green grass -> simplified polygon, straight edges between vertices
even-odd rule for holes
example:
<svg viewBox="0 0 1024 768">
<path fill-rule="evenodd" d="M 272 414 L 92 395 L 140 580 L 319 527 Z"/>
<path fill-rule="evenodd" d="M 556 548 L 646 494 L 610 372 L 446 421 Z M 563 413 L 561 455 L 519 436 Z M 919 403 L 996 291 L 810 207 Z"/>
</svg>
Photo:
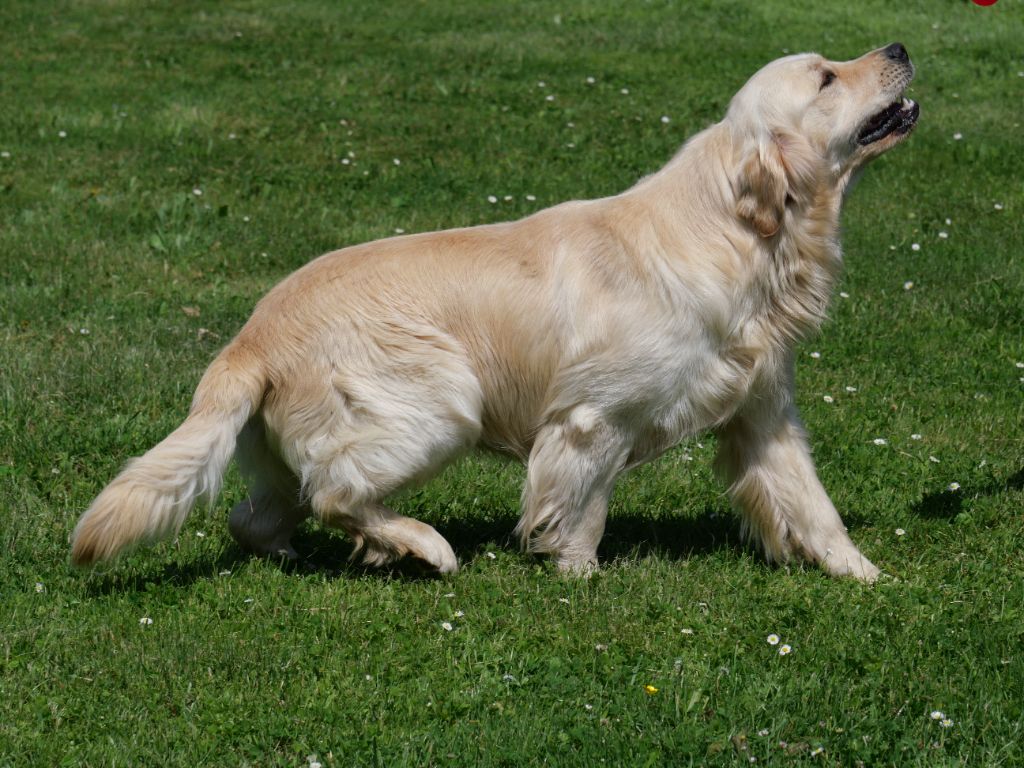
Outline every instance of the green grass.
<svg viewBox="0 0 1024 768">
<path fill-rule="evenodd" d="M 7 0 L 1 7 L 0 220 L 0 765 L 306 765 L 314 754 L 324 766 L 529 765 L 790 765 L 1024 765 L 1024 381 L 1024 324 L 1022 94 L 1024 2 L 881 2 L 491 2 L 47 2 Z M 298 540 L 304 563 L 290 570 L 242 555 L 227 536 L 223 512 L 244 493 L 234 469 L 211 518 L 195 513 L 177 541 L 128 556 L 107 572 L 77 573 L 67 565 L 67 537 L 81 511 L 128 457 L 145 451 L 181 421 L 201 372 L 270 285 L 325 250 L 381 236 L 512 218 L 565 199 L 615 193 L 665 162 L 688 135 L 720 117 L 731 95 L 752 71 L 783 52 L 813 49 L 841 59 L 900 39 L 920 68 L 911 94 L 923 104 L 916 135 L 866 173 L 843 215 L 848 268 L 826 328 L 801 348 L 798 395 L 823 480 L 865 554 L 898 579 L 869 588 L 808 569 L 772 569 L 738 540 L 738 525 L 709 469 L 714 437 L 704 435 L 622 480 L 613 501 L 601 573 L 588 582 L 567 581 L 509 545 L 523 470 L 489 457 L 471 457 L 395 505 L 435 526 L 453 543 L 464 569 L 451 579 L 429 581 L 350 570 L 345 539 L 311 527 Z M 795 649 L 785 657 L 765 641 L 771 632 Z M 956 722 L 946 729 L 928 717 L 937 708 Z"/>
</svg>

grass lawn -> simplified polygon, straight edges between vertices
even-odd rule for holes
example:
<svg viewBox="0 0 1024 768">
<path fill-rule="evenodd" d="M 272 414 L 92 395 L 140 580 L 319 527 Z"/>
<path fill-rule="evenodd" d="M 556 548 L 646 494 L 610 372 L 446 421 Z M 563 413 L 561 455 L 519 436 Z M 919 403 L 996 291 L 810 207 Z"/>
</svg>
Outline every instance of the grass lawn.
<svg viewBox="0 0 1024 768">
<path fill-rule="evenodd" d="M 179 766 L 687 765 L 1024 766 L 1024 129 L 1024 1 L 1007 0 L 985 9 L 964 0 L 848 3 L 765 0 L 502 2 L 201 2 L 6 0 L 0 7 L 0 701 L 0 765 Z M 804 568 L 774 569 L 739 541 L 738 524 L 710 470 L 715 438 L 704 434 L 623 479 L 614 495 L 600 574 L 587 582 L 565 579 L 511 545 L 523 468 L 493 457 L 472 455 L 394 506 L 433 525 L 453 543 L 463 570 L 441 581 L 349 569 L 345 538 L 311 526 L 297 539 L 303 562 L 291 568 L 242 555 L 225 530 L 224 514 L 244 493 L 234 468 L 211 515 L 193 514 L 177 541 L 136 553 L 97 573 L 69 567 L 67 537 L 80 513 L 127 459 L 148 449 L 182 420 L 201 372 L 267 288 L 324 250 L 389 235 L 514 218 L 566 199 L 614 194 L 665 162 L 687 136 L 721 117 L 732 93 L 768 59 L 806 49 L 845 59 L 897 39 L 905 43 L 920 70 L 911 94 L 923 107 L 916 135 L 867 170 L 844 213 L 847 270 L 825 329 L 799 349 L 799 400 L 822 478 L 864 554 L 895 578 L 870 588 Z"/>
</svg>

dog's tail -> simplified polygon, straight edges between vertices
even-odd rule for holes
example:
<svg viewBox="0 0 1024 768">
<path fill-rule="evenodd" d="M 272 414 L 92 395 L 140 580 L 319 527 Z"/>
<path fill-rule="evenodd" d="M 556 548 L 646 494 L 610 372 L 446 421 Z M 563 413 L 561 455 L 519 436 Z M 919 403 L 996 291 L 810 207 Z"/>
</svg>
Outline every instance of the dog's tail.
<svg viewBox="0 0 1024 768">
<path fill-rule="evenodd" d="M 83 566 L 110 559 L 135 544 L 171 536 L 177 532 L 197 500 L 203 497 L 212 502 L 218 491 L 224 471 L 232 457 L 240 430 L 261 404 L 267 384 L 267 377 L 258 355 L 237 340 L 222 351 L 206 371 L 196 391 L 188 417 L 175 431 L 144 455 L 130 461 L 120 474 L 102 491 L 78 522 L 72 537 L 72 563 Z"/>
</svg>

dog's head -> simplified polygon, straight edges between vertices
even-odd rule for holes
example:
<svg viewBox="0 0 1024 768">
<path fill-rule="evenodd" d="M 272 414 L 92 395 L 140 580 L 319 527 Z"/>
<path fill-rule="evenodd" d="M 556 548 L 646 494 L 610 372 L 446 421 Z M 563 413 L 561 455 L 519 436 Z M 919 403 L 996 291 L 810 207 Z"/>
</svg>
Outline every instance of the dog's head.
<svg viewBox="0 0 1024 768">
<path fill-rule="evenodd" d="M 815 54 L 794 55 L 774 61 L 757 72 L 732 99 L 725 121 L 739 149 L 737 187 L 738 212 L 764 237 L 772 237 L 782 225 L 788 202 L 805 202 L 824 185 L 843 192 L 857 169 L 905 139 L 918 120 L 919 106 L 902 95 L 915 73 L 904 45 L 895 43 L 846 62 L 833 62 Z"/>
</svg>

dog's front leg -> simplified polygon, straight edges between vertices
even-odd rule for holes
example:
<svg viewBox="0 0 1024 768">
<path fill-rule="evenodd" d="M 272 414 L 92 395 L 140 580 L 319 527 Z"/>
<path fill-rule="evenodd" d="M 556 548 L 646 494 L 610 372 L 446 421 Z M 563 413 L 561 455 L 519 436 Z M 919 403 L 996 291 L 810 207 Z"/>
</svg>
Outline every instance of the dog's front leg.
<svg viewBox="0 0 1024 768">
<path fill-rule="evenodd" d="M 585 575 L 597 568 L 597 548 L 605 528 L 608 501 L 618 474 L 624 467 L 629 450 L 629 437 L 606 422 L 598 409 L 584 405 L 572 409 L 565 417 L 541 427 L 531 451 L 522 501 L 522 516 L 516 528 L 516 533 L 528 551 L 551 555 L 560 570 Z"/>
<path fill-rule="evenodd" d="M 729 497 L 742 514 L 744 532 L 761 545 L 769 561 L 785 562 L 795 555 L 817 564 L 833 575 L 848 575 L 871 583 L 880 572 L 859 550 L 849 537 L 841 519 L 816 474 L 806 437 L 792 401 L 792 374 L 790 369 L 785 383 L 775 382 L 776 386 L 752 393 L 744 407 L 719 432 L 718 468 L 729 484 Z"/>
</svg>

